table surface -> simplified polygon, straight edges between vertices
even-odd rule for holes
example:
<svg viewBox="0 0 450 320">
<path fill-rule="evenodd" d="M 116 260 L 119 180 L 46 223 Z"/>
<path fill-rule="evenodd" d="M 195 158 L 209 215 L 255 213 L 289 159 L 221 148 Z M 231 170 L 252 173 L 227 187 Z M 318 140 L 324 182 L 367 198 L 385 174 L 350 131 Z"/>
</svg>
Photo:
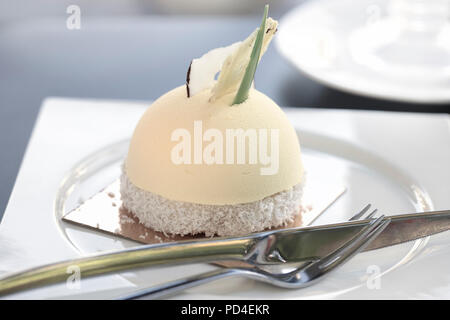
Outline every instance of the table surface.
<svg viewBox="0 0 450 320">
<path fill-rule="evenodd" d="M 190 60 L 213 48 L 226 45 L 246 37 L 259 24 L 259 18 L 239 17 L 209 17 L 146 16 L 140 17 L 95 18 L 85 19 L 80 30 L 67 30 L 65 19 L 30 20 L 0 25 L 0 151 L 0 218 L 5 208 L 43 98 L 50 96 L 139 100 L 152 100 L 174 87 L 183 84 Z M 422 105 L 406 104 L 362 97 L 341 92 L 323 86 L 301 74 L 279 55 L 273 45 L 265 55 L 258 68 L 255 80 L 256 87 L 270 96 L 280 105 L 299 107 L 328 108 L 371 109 L 422 112 L 448 112 L 449 105 Z"/>
</svg>

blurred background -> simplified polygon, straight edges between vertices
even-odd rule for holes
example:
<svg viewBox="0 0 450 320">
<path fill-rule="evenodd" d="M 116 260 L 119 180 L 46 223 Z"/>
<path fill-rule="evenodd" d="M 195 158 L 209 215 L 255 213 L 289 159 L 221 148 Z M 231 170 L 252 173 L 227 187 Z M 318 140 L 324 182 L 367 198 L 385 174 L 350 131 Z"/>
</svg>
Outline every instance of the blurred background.
<svg viewBox="0 0 450 320">
<path fill-rule="evenodd" d="M 244 38 L 259 25 L 264 3 L 270 3 L 270 16 L 280 21 L 279 31 L 273 44 L 260 63 L 255 80 L 255 85 L 282 106 L 318 108 L 336 108 L 415 112 L 448 113 L 450 104 L 450 0 L 245 0 L 25 0 L 1 0 L 0 5 L 0 151 L 0 217 L 4 210 L 42 101 L 49 96 L 107 99 L 152 100 L 170 89 L 183 83 L 190 60 L 213 48 L 226 45 Z"/>
</svg>

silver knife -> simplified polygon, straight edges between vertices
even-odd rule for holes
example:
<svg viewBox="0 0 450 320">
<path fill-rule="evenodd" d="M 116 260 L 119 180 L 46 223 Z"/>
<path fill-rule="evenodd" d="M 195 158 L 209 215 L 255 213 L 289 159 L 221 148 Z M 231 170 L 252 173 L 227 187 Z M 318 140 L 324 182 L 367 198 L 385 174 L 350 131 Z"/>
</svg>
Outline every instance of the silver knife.
<svg viewBox="0 0 450 320">
<path fill-rule="evenodd" d="M 10 275 L 0 279 L 0 296 L 22 290 L 54 283 L 66 281 L 68 268 L 77 265 L 80 269 L 82 278 L 140 268 L 156 266 L 231 260 L 244 262 L 252 264 L 270 264 L 284 262 L 297 262 L 306 261 L 322 257 L 334 250 L 352 237 L 370 221 L 361 220 L 322 226 L 271 231 L 235 238 L 219 238 L 212 240 L 197 240 L 151 245 L 145 245 L 118 251 L 94 255 L 35 268 Z M 391 223 L 371 244 L 366 250 L 372 250 L 405 242 L 432 235 L 450 229 L 450 210 L 390 216 Z"/>
<path fill-rule="evenodd" d="M 287 261 L 309 261 L 320 258 L 335 250 L 350 239 L 364 227 L 369 220 L 362 220 L 360 221 L 352 221 L 336 224 L 324 225 L 317 227 L 307 227 L 294 230 L 286 230 L 278 231 L 277 242 L 274 246 L 280 256 Z M 382 248 L 414 240 L 445 231 L 450 229 L 450 210 L 418 213 L 389 216 L 391 222 L 386 228 L 365 250 L 366 251 Z"/>
</svg>

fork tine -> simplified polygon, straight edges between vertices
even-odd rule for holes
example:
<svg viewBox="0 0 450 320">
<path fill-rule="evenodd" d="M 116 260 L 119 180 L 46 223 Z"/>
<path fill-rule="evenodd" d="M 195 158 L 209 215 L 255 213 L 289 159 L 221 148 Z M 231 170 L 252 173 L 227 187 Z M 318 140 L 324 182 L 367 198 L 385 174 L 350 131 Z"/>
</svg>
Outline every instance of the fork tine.
<svg viewBox="0 0 450 320">
<path fill-rule="evenodd" d="M 377 213 L 378 209 L 375 209 L 365 217 L 363 218 L 365 219 L 369 219 L 371 218 Z"/>
<path fill-rule="evenodd" d="M 371 206 L 371 204 L 366 205 L 360 212 L 359 212 L 350 218 L 349 221 L 359 220 L 370 208 Z"/>
<path fill-rule="evenodd" d="M 327 256 L 307 266 L 304 270 L 307 272 L 315 270 L 318 276 L 332 270 L 345 262 L 353 256 L 362 250 L 374 239 L 378 236 L 390 222 L 390 219 L 384 219 L 384 215 L 378 218 L 373 220 L 356 235 L 342 246 Z"/>
</svg>

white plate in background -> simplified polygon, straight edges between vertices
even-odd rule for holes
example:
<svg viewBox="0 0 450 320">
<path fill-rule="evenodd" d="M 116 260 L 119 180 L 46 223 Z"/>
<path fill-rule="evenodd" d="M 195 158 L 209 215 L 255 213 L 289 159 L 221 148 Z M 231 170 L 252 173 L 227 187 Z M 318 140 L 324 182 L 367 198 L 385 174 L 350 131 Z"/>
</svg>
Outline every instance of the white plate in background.
<svg viewBox="0 0 450 320">
<path fill-rule="evenodd" d="M 406 30 L 407 25 L 399 11 L 394 19 L 387 19 L 389 10 L 394 5 L 407 5 L 408 1 L 394 0 L 342 0 L 338 1 L 328 0 L 315 0 L 304 3 L 287 13 L 280 21 L 280 27 L 275 40 L 278 50 L 297 68 L 311 78 L 326 85 L 343 91 L 376 98 L 415 103 L 436 103 L 443 104 L 450 103 L 450 22 L 436 34 Z M 435 4 L 423 0 L 422 7 Z M 449 5 L 443 0 L 438 5 Z M 430 43 L 423 43 L 424 39 L 430 39 Z M 424 19 L 421 23 L 431 22 Z M 414 10 L 412 5 L 408 10 Z"/>
</svg>

